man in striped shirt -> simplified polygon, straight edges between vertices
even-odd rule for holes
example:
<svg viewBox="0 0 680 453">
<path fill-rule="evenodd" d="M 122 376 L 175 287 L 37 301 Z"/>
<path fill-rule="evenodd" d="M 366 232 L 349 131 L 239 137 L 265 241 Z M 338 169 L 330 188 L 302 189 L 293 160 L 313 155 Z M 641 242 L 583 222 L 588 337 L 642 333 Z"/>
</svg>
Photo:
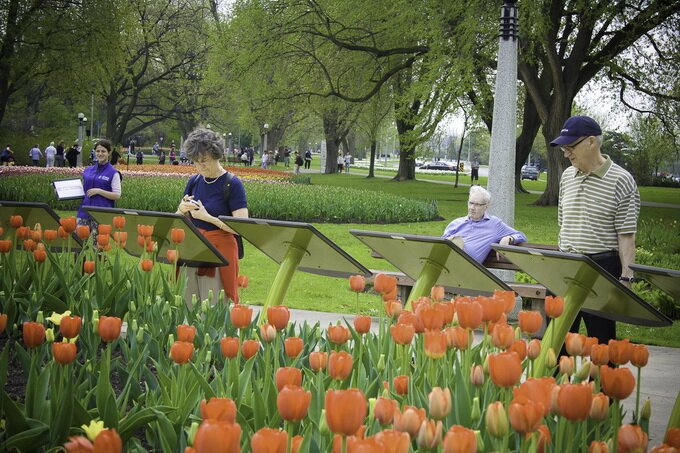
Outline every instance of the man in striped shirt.
<svg viewBox="0 0 680 453">
<path fill-rule="evenodd" d="M 573 116 L 566 121 L 559 136 L 551 142 L 551 146 L 558 146 L 572 165 L 563 172 L 560 182 L 558 220 L 560 228 L 558 244 L 561 251 L 585 254 L 629 287 L 634 273 L 629 267 L 635 260 L 635 236 L 640 205 L 640 199 L 636 184 L 631 174 L 611 160 L 608 156 L 601 153 L 602 133 L 600 126 L 594 119 L 586 116 Z M 616 325 L 614 321 L 582 312 L 572 327 L 572 331 L 578 331 L 581 316 L 586 324 L 589 335 L 597 337 L 602 344 L 616 338 Z"/>
</svg>

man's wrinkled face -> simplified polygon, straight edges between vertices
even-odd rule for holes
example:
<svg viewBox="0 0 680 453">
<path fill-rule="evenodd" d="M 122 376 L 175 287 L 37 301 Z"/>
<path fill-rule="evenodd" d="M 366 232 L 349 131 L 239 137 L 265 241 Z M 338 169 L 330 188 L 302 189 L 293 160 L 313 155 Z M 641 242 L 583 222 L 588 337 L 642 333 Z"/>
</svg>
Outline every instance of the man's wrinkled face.
<svg viewBox="0 0 680 453">
<path fill-rule="evenodd" d="M 468 214 L 470 219 L 476 221 L 480 220 L 483 218 L 488 206 L 488 204 L 480 194 L 473 194 L 469 196 L 468 205 Z"/>
</svg>

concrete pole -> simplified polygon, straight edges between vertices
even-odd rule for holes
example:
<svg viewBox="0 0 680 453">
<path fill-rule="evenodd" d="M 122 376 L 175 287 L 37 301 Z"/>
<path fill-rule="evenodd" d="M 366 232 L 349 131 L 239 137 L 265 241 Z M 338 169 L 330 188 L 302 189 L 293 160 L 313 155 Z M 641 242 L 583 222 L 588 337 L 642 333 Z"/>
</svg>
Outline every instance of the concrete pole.
<svg viewBox="0 0 680 453">
<path fill-rule="evenodd" d="M 491 213 L 499 217 L 510 226 L 514 226 L 514 211 L 515 197 L 514 182 L 515 154 L 517 91 L 517 15 L 516 0 L 505 0 L 500 21 L 500 33 L 497 72 L 495 90 L 489 166 L 488 189 L 492 196 L 492 201 L 489 209 Z"/>
</svg>

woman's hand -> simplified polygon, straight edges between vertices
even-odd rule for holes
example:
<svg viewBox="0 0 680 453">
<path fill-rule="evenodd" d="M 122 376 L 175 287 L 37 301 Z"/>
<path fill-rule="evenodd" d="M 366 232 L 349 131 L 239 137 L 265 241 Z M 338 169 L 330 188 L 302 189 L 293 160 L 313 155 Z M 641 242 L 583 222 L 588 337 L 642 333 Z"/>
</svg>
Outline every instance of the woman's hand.
<svg viewBox="0 0 680 453">
<path fill-rule="evenodd" d="M 194 207 L 188 211 L 192 218 L 210 223 L 213 223 L 216 218 L 209 214 L 204 206 L 200 200 L 196 201 L 192 201 L 188 202 Z"/>
<path fill-rule="evenodd" d="M 88 197 L 92 197 L 96 195 L 101 195 L 103 191 L 102 189 L 95 188 L 91 188 L 90 190 L 89 188 L 86 194 Z"/>
<path fill-rule="evenodd" d="M 187 213 L 198 209 L 200 201 L 195 201 L 192 196 L 185 195 L 182 199 L 178 207 L 177 211 L 179 214 L 186 215 Z"/>
</svg>

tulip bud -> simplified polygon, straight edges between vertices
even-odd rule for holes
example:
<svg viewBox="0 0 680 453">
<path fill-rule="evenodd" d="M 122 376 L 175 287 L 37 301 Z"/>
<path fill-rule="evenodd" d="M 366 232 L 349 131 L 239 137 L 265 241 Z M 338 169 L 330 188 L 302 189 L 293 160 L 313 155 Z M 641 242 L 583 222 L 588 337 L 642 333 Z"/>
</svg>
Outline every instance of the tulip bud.
<svg viewBox="0 0 680 453">
<path fill-rule="evenodd" d="M 471 384 L 478 387 L 482 386 L 484 383 L 484 371 L 481 365 L 475 365 L 471 370 L 471 377 L 470 375 Z"/>
<path fill-rule="evenodd" d="M 553 368 L 555 367 L 557 363 L 557 359 L 555 351 L 551 348 L 550 348 L 546 354 L 545 365 L 548 368 Z"/>
<path fill-rule="evenodd" d="M 481 412 L 480 403 L 479 397 L 474 397 L 473 400 L 472 404 L 471 417 L 472 422 L 475 423 L 479 420 L 481 416 Z"/>
<path fill-rule="evenodd" d="M 136 333 L 136 339 L 137 343 L 142 343 L 144 339 L 144 331 L 145 333 L 144 327 L 142 327 L 138 329 Z"/>
<path fill-rule="evenodd" d="M 210 304 L 208 299 L 206 299 L 201 302 L 201 312 L 204 313 L 208 313 L 208 312 L 210 308 Z"/>
<path fill-rule="evenodd" d="M 561 356 L 559 362 L 559 373 L 567 376 L 571 376 L 574 372 L 574 368 L 575 366 L 574 361 L 574 357 L 566 356 Z"/>
<path fill-rule="evenodd" d="M 162 313 L 163 317 L 169 317 L 171 312 L 170 305 L 167 301 L 165 304 L 164 302 Z"/>
<path fill-rule="evenodd" d="M 189 430 L 187 434 L 187 440 L 189 445 L 193 445 L 194 444 L 194 440 L 199 427 L 199 423 L 197 422 L 192 422 Z"/>
<path fill-rule="evenodd" d="M 369 407 L 369 419 L 373 419 L 374 418 L 374 414 L 375 408 L 377 402 L 377 398 L 370 398 L 368 399 Z"/>
<path fill-rule="evenodd" d="M 83 298 L 84 300 L 88 300 L 90 297 L 88 288 L 87 290 L 86 288 L 83 292 Z"/>
<path fill-rule="evenodd" d="M 324 408 L 322 411 L 321 418 L 319 426 L 319 429 L 320 433 L 325 434 L 329 432 L 329 427 L 326 418 L 326 412 Z"/>
<path fill-rule="evenodd" d="M 540 353 L 541 345 L 540 340 L 536 339 L 532 339 L 528 344 L 527 351 L 527 356 L 528 356 L 530 360 L 534 360 L 538 357 Z"/>
<path fill-rule="evenodd" d="M 198 298 L 196 294 L 194 293 L 191 298 L 191 307 L 195 308 L 193 309 L 197 308 Z"/>
<path fill-rule="evenodd" d="M 385 355 L 380 353 L 378 362 L 376 366 L 377 371 L 381 372 L 384 371 L 385 367 Z"/>
<path fill-rule="evenodd" d="M 211 357 L 212 351 L 210 350 L 208 350 L 206 356 L 206 360 L 205 358 L 206 363 L 210 364 L 211 362 Z"/>
<path fill-rule="evenodd" d="M 218 304 L 220 304 L 224 303 L 225 297 L 225 293 L 223 289 L 222 288 L 218 294 Z"/>
<path fill-rule="evenodd" d="M 93 318 L 92 317 L 93 321 L 95 320 L 98 320 L 99 318 L 99 314 L 98 310 L 93 310 L 92 314 Z"/>
<path fill-rule="evenodd" d="M 476 439 L 477 449 L 477 453 L 483 453 L 486 451 L 484 447 L 483 437 L 480 430 L 474 430 L 475 435 Z"/>
<path fill-rule="evenodd" d="M 44 324 L 44 315 L 42 310 L 41 310 L 37 312 L 36 321 L 36 322 L 40 324 Z"/>
<path fill-rule="evenodd" d="M 521 330 L 519 326 L 516 326 L 514 330 L 515 339 L 521 339 Z"/>
<path fill-rule="evenodd" d="M 260 328 L 260 335 L 263 342 L 270 343 L 276 339 L 277 332 L 274 326 L 270 324 L 263 324 Z"/>
<path fill-rule="evenodd" d="M 428 396 L 430 417 L 436 420 L 440 420 L 446 417 L 450 413 L 452 405 L 451 400 L 451 393 L 449 388 L 447 387 L 443 389 L 439 387 L 434 387 Z"/>
<path fill-rule="evenodd" d="M 214 300 L 214 294 L 212 289 L 209 289 L 208 293 L 207 300 L 211 301 Z"/>
<path fill-rule="evenodd" d="M 578 380 L 575 382 L 580 382 L 585 380 L 589 377 L 592 364 L 589 360 L 585 360 L 587 361 L 584 361 L 579 369 L 575 375 L 575 378 Z"/>
<path fill-rule="evenodd" d="M 45 338 L 48 343 L 54 342 L 55 338 L 54 330 L 53 328 L 49 328 L 45 330 Z"/>
<path fill-rule="evenodd" d="M 133 319 L 130 324 L 130 329 L 131 327 L 132 332 L 137 332 L 138 328 L 138 324 L 137 319 Z"/>
<path fill-rule="evenodd" d="M 167 347 L 169 351 L 172 345 L 175 341 L 174 337 L 174 333 L 173 335 L 172 333 L 168 335 Z"/>
<path fill-rule="evenodd" d="M 501 438 L 506 436 L 509 431 L 509 421 L 504 407 L 502 403 L 497 401 L 498 402 L 491 403 L 487 408 L 485 419 L 486 426 L 489 433 L 494 437 Z"/>
<path fill-rule="evenodd" d="M 651 405 L 651 401 L 648 397 L 643 404 L 640 414 L 641 420 L 649 420 L 651 416 L 651 412 L 652 410 Z"/>
<path fill-rule="evenodd" d="M 129 303 L 129 312 L 134 314 L 136 311 L 137 310 L 135 302 L 132 299 Z"/>
<path fill-rule="evenodd" d="M 605 394 L 600 392 L 594 395 L 591 403 L 591 407 L 589 415 L 591 419 L 599 421 L 605 420 L 608 416 L 609 410 L 609 398 Z"/>
<path fill-rule="evenodd" d="M 482 365 L 484 374 L 487 375 L 489 374 L 489 370 L 488 359 L 489 355 L 486 355 L 486 356 Z"/>
<path fill-rule="evenodd" d="M 126 289 L 130 290 L 132 288 L 132 284 L 130 280 L 128 279 L 126 279 L 125 283 Z"/>
<path fill-rule="evenodd" d="M 180 295 L 175 295 L 174 302 L 175 300 L 175 305 L 176 307 L 180 307 L 183 301 L 183 297 Z"/>
</svg>

